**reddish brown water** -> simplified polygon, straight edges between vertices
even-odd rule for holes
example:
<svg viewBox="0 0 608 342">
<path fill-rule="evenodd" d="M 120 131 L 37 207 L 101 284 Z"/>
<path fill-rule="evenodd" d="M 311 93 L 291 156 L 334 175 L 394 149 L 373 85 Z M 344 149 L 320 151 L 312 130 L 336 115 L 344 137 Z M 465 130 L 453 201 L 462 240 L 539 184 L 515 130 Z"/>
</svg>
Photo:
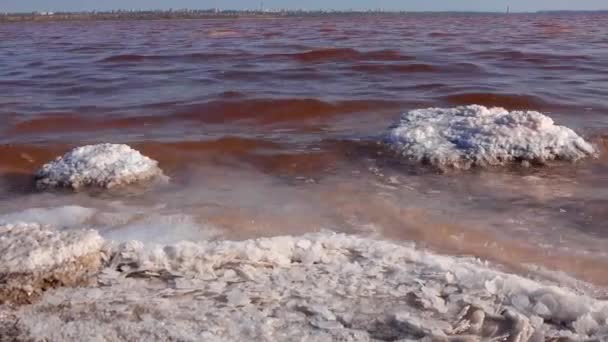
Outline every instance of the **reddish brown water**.
<svg viewBox="0 0 608 342">
<path fill-rule="evenodd" d="M 445 253 L 477 255 L 517 268 L 530 262 L 607 286 L 608 246 L 608 163 L 604 154 L 597 160 L 574 165 L 558 164 L 538 169 L 477 171 L 444 175 L 394 159 L 376 142 L 403 111 L 422 107 L 473 104 L 542 111 L 604 148 L 608 129 L 608 33 L 608 15 L 566 15 L 430 15 L 338 17 L 295 19 L 38 23 L 0 24 L 0 214 L 31 208 L 77 205 L 108 211 L 189 215 L 196 222 L 220 229 L 222 237 L 239 238 L 330 229 L 354 232 L 374 231 L 392 238 L 414 240 Z M 41 164 L 74 146 L 99 142 L 126 142 L 157 160 L 173 180 L 168 188 L 124 194 L 43 194 L 32 192 L 30 174 Z M 112 237 L 125 240 L 137 226 L 136 236 L 146 239 L 146 225 L 130 225 L 135 217 L 107 228 Z M 200 227 L 172 233 L 177 220 L 159 224 L 173 238 L 206 238 Z"/>
</svg>

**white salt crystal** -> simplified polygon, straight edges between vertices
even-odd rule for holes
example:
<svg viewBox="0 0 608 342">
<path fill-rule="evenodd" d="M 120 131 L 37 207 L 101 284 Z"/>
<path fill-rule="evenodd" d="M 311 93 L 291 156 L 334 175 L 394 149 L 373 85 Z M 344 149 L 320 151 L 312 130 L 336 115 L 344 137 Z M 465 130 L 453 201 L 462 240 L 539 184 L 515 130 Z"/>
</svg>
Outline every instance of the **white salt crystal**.
<svg viewBox="0 0 608 342">
<path fill-rule="evenodd" d="M 508 111 L 502 108 L 488 108 L 476 105 L 451 108 L 434 108 L 413 110 L 402 115 L 400 123 L 389 132 L 387 139 L 389 144 L 395 148 L 403 156 L 442 168 L 450 168 L 467 169 L 474 166 L 498 166 L 517 161 L 530 161 L 542 163 L 551 160 L 559 160 L 574 161 L 595 154 L 595 148 L 569 128 L 557 125 L 549 117 L 534 111 Z"/>
<path fill-rule="evenodd" d="M 76 148 L 62 156 L 44 165 L 35 175 L 36 185 L 39 189 L 60 188 L 68 188 L 76 190 L 87 187 L 108 188 L 146 181 L 153 179 L 167 179 L 159 168 L 157 162 L 141 154 L 127 145 L 121 144 L 100 144 L 98 145 L 89 145 Z"/>
</svg>

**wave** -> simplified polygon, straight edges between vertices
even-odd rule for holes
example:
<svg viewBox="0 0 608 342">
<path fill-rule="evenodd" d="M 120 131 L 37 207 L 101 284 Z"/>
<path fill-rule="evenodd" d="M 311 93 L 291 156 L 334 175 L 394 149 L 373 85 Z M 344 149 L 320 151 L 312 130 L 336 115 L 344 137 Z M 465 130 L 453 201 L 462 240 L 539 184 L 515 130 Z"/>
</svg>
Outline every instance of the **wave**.
<svg viewBox="0 0 608 342">
<path fill-rule="evenodd" d="M 542 99 L 538 97 L 530 95 L 499 93 L 462 93 L 444 96 L 441 98 L 450 105 L 464 105 L 477 104 L 490 107 L 496 106 L 511 109 L 540 109 L 548 107 L 548 104 Z"/>
<path fill-rule="evenodd" d="M 208 123 L 220 123 L 241 120 L 248 120 L 260 124 L 271 124 L 292 122 L 300 122 L 313 119 L 325 119 L 340 115 L 366 112 L 399 107 L 397 102 L 377 100 L 356 100 L 333 102 L 327 102 L 315 99 L 305 98 L 289 98 L 285 99 L 252 99 L 237 101 L 214 101 L 202 104 L 195 104 L 175 112 L 174 117 Z"/>
<path fill-rule="evenodd" d="M 358 72 L 364 72 L 374 74 L 383 74 L 416 73 L 432 73 L 440 70 L 435 66 L 430 64 L 377 64 L 365 63 L 367 64 L 360 64 L 352 66 L 351 69 Z"/>
<path fill-rule="evenodd" d="M 217 163 L 221 160 L 230 160 L 237 159 L 242 163 L 251 163 L 256 155 L 272 155 L 283 150 L 283 146 L 270 140 L 249 138 L 232 136 L 228 136 L 217 139 L 197 141 L 179 141 L 169 142 L 147 141 L 134 143 L 133 146 L 144 154 L 158 161 L 163 170 L 170 172 L 179 172 L 187 165 L 193 165 L 208 162 Z"/>
<path fill-rule="evenodd" d="M 339 155 L 334 151 L 330 151 L 300 152 L 291 152 L 287 151 L 270 154 L 260 154 L 250 159 L 251 163 L 260 170 L 265 173 L 276 176 L 301 177 L 312 178 L 336 169 L 339 159 Z"/>
<path fill-rule="evenodd" d="M 241 37 L 244 35 L 243 33 L 235 30 L 229 29 L 211 29 L 207 34 L 208 37 L 213 38 L 224 38 Z"/>
<path fill-rule="evenodd" d="M 450 64 L 442 68 L 441 70 L 445 72 L 468 73 L 474 74 L 476 73 L 480 73 L 484 71 L 482 67 L 479 65 L 475 63 L 467 62 L 459 62 L 461 63 L 456 63 Z"/>
<path fill-rule="evenodd" d="M 11 134 L 24 134 L 48 131 L 69 131 L 73 129 L 79 129 L 84 127 L 84 119 L 76 114 L 74 113 L 40 113 L 38 117 L 25 121 L 19 121 L 13 124 L 9 131 Z"/>
<path fill-rule="evenodd" d="M 142 141 L 133 143 L 132 146 L 146 155 L 160 162 L 161 167 L 174 170 L 192 161 L 196 162 L 201 157 L 210 156 L 240 156 L 251 155 L 257 152 L 276 152 L 284 150 L 282 146 L 269 140 L 227 136 L 218 139 L 195 141 L 170 141 L 166 142 L 154 141 Z M 28 144 L 13 144 L 9 145 L 0 145 L 0 153 L 3 157 L 0 161 L 0 174 L 21 174 L 31 180 L 33 173 L 45 163 L 51 161 L 69 151 L 72 146 L 65 144 L 46 144 L 42 145 Z"/>
<path fill-rule="evenodd" d="M 454 37 L 458 36 L 458 33 L 448 32 L 443 32 L 436 31 L 429 33 L 428 36 L 434 38 L 445 38 Z"/>
<path fill-rule="evenodd" d="M 158 57 L 156 56 L 149 56 L 133 54 L 124 54 L 120 55 L 117 55 L 108 57 L 101 60 L 101 62 L 113 63 L 122 62 L 139 62 L 148 59 L 153 59 Z"/>
<path fill-rule="evenodd" d="M 259 139 L 236 137 L 224 137 L 219 139 L 204 141 L 158 142 L 151 141 L 132 144 L 132 145 L 146 155 L 158 161 L 163 169 L 172 173 L 180 173 L 186 165 L 194 166 L 211 162 L 215 165 L 219 165 L 223 163 L 246 165 L 271 176 L 288 177 L 316 177 L 336 168 L 344 152 L 351 152 L 358 148 L 359 142 L 341 141 L 324 141 L 322 148 L 311 150 L 294 150 L 290 145 L 260 138 Z"/>
<path fill-rule="evenodd" d="M 83 54 L 91 54 L 104 53 L 116 49 L 120 47 L 120 45 L 99 43 L 99 44 L 88 45 L 76 44 L 76 46 L 66 49 L 65 51 L 70 53 Z"/>
<path fill-rule="evenodd" d="M 266 81 L 269 79 L 275 80 L 298 81 L 322 81 L 334 78 L 331 74 L 324 74 L 313 68 L 307 68 L 285 69 L 269 71 L 270 70 L 248 70 L 235 68 L 235 69 L 224 71 L 216 71 L 216 78 L 223 81 L 229 80 L 250 81 L 256 80 L 261 81 Z"/>
<path fill-rule="evenodd" d="M 251 57 L 249 53 L 242 51 L 237 51 L 229 53 L 189 53 L 165 55 L 151 55 L 129 54 L 120 54 L 107 57 L 100 60 L 103 63 L 127 63 L 147 61 L 157 61 L 161 60 L 172 61 L 197 62 L 205 62 L 211 60 L 236 59 L 240 58 Z"/>
<path fill-rule="evenodd" d="M 232 136 L 228 136 L 213 140 L 195 141 L 159 142 L 149 141 L 134 144 L 143 150 L 158 150 L 152 153 L 164 154 L 171 152 L 175 153 L 180 151 L 201 153 L 207 151 L 217 151 L 218 153 L 237 154 L 242 154 L 247 153 L 253 150 L 267 150 L 278 149 L 280 145 L 269 140 L 248 138 Z"/>
<path fill-rule="evenodd" d="M 552 37 L 556 37 L 571 33 L 576 30 L 575 27 L 561 23 L 553 22 L 538 22 L 532 24 L 532 27 L 540 29 L 543 35 Z"/>
<path fill-rule="evenodd" d="M 581 55 L 569 55 L 549 53 L 527 52 L 509 49 L 495 49 L 472 53 L 471 56 L 478 58 L 484 58 L 495 59 L 503 61 L 520 62 L 525 62 L 538 65 L 551 64 L 566 64 L 586 62 L 590 60 L 589 56 Z"/>
<path fill-rule="evenodd" d="M 86 116 L 76 113 L 40 113 L 38 116 L 26 121 L 19 121 L 15 123 L 7 130 L 8 134 L 17 136 L 24 134 L 58 133 L 65 132 L 84 132 L 114 129 L 121 129 L 133 127 L 162 124 L 171 121 L 170 117 L 158 115 L 159 116 L 145 115 L 118 117 L 120 116 L 102 118 L 93 116 Z M 171 104 L 161 104 L 148 105 L 148 108 L 166 108 L 171 106 Z"/>
<path fill-rule="evenodd" d="M 445 65 L 439 65 L 424 63 L 410 63 L 406 64 L 400 63 L 361 63 L 359 64 L 355 64 L 349 68 L 355 71 L 373 74 L 385 74 L 390 75 L 404 73 L 404 74 L 415 73 L 463 73 L 474 74 L 483 72 L 483 69 L 479 65 L 472 63 L 457 63 Z"/>
<path fill-rule="evenodd" d="M 194 165 L 206 162 L 217 163 L 223 161 L 237 160 L 242 164 L 247 164 L 267 173 L 275 175 L 302 174 L 315 174 L 333 167 L 338 157 L 335 153 L 339 153 L 340 148 L 344 150 L 346 142 L 341 141 L 325 143 L 326 151 L 294 151 L 290 149 L 288 144 L 276 142 L 262 138 L 252 138 L 233 136 L 226 136 L 216 139 L 193 141 L 145 141 L 135 142 L 130 145 L 145 155 L 157 161 L 162 169 L 171 173 L 178 172 L 188 165 Z M 43 164 L 51 161 L 69 151 L 71 146 L 60 144 L 32 145 L 19 144 L 17 145 L 0 145 L 0 152 L 5 157 L 0 160 L 0 173 L 4 178 L 13 175 L 21 175 L 20 187 L 31 189 L 34 172 L 41 168 Z"/>
<path fill-rule="evenodd" d="M 316 63 L 334 61 L 407 61 L 415 59 L 415 57 L 403 55 L 398 50 L 393 50 L 361 51 L 351 48 L 325 48 L 323 49 L 317 49 L 299 53 L 278 55 L 279 56 L 288 57 L 304 63 Z"/>
<path fill-rule="evenodd" d="M 236 91 L 224 91 L 219 94 L 218 97 L 228 99 L 233 99 L 244 98 L 247 96 L 244 93 Z"/>
</svg>

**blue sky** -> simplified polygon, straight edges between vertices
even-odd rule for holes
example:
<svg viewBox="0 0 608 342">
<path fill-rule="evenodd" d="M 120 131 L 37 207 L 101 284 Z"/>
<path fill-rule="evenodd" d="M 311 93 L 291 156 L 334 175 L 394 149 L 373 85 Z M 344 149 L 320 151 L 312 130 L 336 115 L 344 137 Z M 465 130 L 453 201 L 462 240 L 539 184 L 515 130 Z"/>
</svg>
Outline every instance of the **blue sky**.
<svg viewBox="0 0 608 342">
<path fill-rule="evenodd" d="M 509 5 L 513 11 L 534 11 L 542 9 L 561 10 L 583 10 L 608 9 L 608 0 L 264 0 L 265 7 L 272 8 L 338 9 L 345 9 L 349 8 L 360 9 L 377 8 L 422 11 L 444 10 L 449 11 L 502 11 Z M 0 12 L 32 11 L 36 10 L 45 11 L 129 9 L 207 8 L 258 8 L 261 0 L 0 0 Z"/>
</svg>

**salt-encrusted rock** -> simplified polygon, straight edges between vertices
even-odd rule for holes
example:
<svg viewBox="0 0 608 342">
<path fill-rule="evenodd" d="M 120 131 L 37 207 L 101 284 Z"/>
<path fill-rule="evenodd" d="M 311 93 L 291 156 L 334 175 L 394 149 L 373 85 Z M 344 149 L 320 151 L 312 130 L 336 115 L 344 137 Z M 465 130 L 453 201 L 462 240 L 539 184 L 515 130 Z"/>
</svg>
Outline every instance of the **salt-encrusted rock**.
<svg viewBox="0 0 608 342">
<path fill-rule="evenodd" d="M 568 289 L 499 271 L 476 259 L 443 256 L 419 250 L 412 246 L 340 234 L 321 233 L 295 237 L 280 237 L 241 241 L 216 241 L 196 243 L 180 243 L 169 246 L 149 246 L 136 242 L 125 243 L 115 250 L 113 258 L 99 276 L 100 287 L 52 290 L 34 305 L 20 307 L 11 320 L 15 338 L 26 340 L 72 341 L 78 340 L 217 341 L 263 340 L 268 341 L 372 341 L 379 340 L 486 341 L 537 341 L 567 338 L 574 340 L 603 340 L 608 338 L 608 303 Z"/>
<path fill-rule="evenodd" d="M 434 108 L 414 110 L 403 114 L 398 125 L 392 128 L 387 137 L 388 143 L 403 156 L 441 168 L 450 168 L 467 169 L 474 166 L 499 166 L 514 162 L 526 162 L 542 163 L 552 160 L 574 161 L 595 154 L 593 146 L 567 127 L 555 125 L 551 118 L 535 111 L 508 111 L 502 108 L 488 108 L 476 105 L 451 108 Z"/>
<path fill-rule="evenodd" d="M 7 224 L 0 226 L 0 304 L 7 303 L 18 304 L 29 303 L 36 299 L 40 294 L 49 288 L 64 286 L 73 286 L 85 283 L 101 268 L 103 240 L 95 230 L 82 231 L 59 231 L 37 224 L 17 223 L 19 224 Z"/>
<path fill-rule="evenodd" d="M 166 179 L 157 162 L 141 154 L 127 145 L 121 144 L 100 144 L 96 145 L 89 145 L 76 148 L 55 160 L 44 165 L 35 175 L 36 185 L 39 189 L 60 188 L 70 188 L 76 190 L 86 187 L 101 188 L 109 188 L 156 179 Z"/>
</svg>

